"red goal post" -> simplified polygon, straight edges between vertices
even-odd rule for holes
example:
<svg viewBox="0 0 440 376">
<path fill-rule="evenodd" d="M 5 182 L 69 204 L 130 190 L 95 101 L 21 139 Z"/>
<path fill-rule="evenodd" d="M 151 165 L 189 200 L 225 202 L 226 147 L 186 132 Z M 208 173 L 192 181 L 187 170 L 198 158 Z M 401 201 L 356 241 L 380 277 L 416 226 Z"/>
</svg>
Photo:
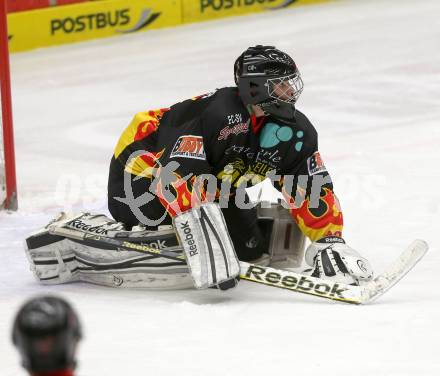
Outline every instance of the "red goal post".
<svg viewBox="0 0 440 376">
<path fill-rule="evenodd" d="M 7 9 L 6 0 L 0 0 L 0 75 L 1 97 L 0 136 L 0 208 L 12 210 L 17 210 L 17 190 L 15 165 L 14 144 L 12 115 L 11 92 L 9 62 L 9 56 L 8 41 L 9 39 L 7 27 Z"/>
</svg>

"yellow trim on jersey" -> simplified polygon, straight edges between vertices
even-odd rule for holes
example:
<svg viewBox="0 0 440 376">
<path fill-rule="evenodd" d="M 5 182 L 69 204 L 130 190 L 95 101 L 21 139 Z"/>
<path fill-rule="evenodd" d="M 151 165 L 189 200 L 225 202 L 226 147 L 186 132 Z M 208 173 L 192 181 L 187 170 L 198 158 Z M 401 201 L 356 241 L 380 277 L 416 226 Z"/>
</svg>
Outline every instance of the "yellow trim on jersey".
<svg viewBox="0 0 440 376">
<path fill-rule="evenodd" d="M 147 152 L 142 155 L 132 159 L 127 162 L 125 166 L 125 171 L 133 175 L 139 176 L 147 178 L 151 178 L 155 169 L 157 168 L 157 161 L 162 155 L 165 150 L 163 148 L 160 152 L 156 153 L 151 152 Z"/>
<path fill-rule="evenodd" d="M 154 126 L 157 128 L 159 121 L 160 117 L 163 112 L 162 110 L 153 110 L 155 111 L 138 112 L 134 117 L 131 122 L 121 135 L 116 146 L 114 150 L 114 156 L 116 160 L 126 147 L 135 141 L 136 141 L 136 135 L 147 132 L 148 126 Z"/>
</svg>

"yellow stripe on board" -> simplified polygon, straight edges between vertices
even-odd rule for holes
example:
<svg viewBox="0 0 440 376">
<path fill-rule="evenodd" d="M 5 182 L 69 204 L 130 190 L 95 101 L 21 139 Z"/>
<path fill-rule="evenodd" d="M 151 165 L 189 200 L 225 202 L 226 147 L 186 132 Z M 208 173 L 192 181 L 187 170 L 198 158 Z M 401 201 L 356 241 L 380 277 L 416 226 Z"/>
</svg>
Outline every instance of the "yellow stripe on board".
<svg viewBox="0 0 440 376">
<path fill-rule="evenodd" d="M 181 0 L 163 0 L 159 1 L 149 0 L 107 0 L 109 1 L 88 2 L 76 4 L 8 14 L 10 52 L 23 51 L 35 48 L 69 43 L 130 33 L 178 25 L 182 23 L 182 15 Z"/>
<path fill-rule="evenodd" d="M 199 22 L 215 19 L 258 12 L 276 12 L 291 7 L 326 2 L 332 0 L 159 0 L 105 0 L 95 1 L 8 14 L 10 52 L 30 50 L 36 48 L 63 44 L 137 32 L 141 32 L 153 29 L 176 26 L 186 23 Z"/>
<path fill-rule="evenodd" d="M 272 12 L 290 7 L 311 4 L 326 2 L 330 0 L 183 0 L 183 15 L 184 23 L 193 22 L 199 22 L 217 18 L 221 18 L 265 11 Z"/>
</svg>

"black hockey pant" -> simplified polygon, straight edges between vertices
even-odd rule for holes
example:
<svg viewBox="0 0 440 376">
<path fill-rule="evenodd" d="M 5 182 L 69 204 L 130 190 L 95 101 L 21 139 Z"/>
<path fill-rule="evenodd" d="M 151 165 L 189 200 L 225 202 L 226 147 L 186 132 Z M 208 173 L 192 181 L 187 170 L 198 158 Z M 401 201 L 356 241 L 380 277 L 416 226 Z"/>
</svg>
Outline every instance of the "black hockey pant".
<svg viewBox="0 0 440 376">
<path fill-rule="evenodd" d="M 257 212 L 255 208 L 244 210 L 237 207 L 233 198 L 231 198 L 228 207 L 222 209 L 225 220 L 238 257 L 241 261 L 251 261 L 261 256 L 263 252 L 267 250 L 269 240 L 260 227 L 258 223 Z M 130 228 L 140 223 L 128 205 L 115 199 L 115 197 L 125 197 L 123 182 L 113 182 L 108 187 L 108 207 L 110 212 L 114 219 L 125 224 Z M 164 214 L 165 210 L 157 197 L 146 204 L 140 207 L 141 213 L 147 218 L 154 220 L 161 218 Z M 148 190 L 149 181 L 146 179 L 139 179 L 132 182 L 132 188 L 134 197 L 138 197 Z M 172 221 L 171 217 L 167 214 L 160 225 L 171 225 Z M 146 227 L 156 231 L 157 227 Z"/>
</svg>

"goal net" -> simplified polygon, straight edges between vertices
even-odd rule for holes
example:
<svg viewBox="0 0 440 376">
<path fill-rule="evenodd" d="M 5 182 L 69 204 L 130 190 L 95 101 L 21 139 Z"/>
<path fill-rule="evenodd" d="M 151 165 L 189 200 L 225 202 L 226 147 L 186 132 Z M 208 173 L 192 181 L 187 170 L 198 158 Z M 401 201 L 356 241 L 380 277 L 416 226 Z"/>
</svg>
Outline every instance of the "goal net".
<svg viewBox="0 0 440 376">
<path fill-rule="evenodd" d="M 17 208 L 16 191 L 16 180 L 13 136 L 12 119 L 11 93 L 10 86 L 9 60 L 8 45 L 7 16 L 6 1 L 0 1 L 0 87 L 1 91 L 0 100 L 1 107 L 0 118 L 0 208 L 12 209 L 13 210 Z"/>
</svg>

